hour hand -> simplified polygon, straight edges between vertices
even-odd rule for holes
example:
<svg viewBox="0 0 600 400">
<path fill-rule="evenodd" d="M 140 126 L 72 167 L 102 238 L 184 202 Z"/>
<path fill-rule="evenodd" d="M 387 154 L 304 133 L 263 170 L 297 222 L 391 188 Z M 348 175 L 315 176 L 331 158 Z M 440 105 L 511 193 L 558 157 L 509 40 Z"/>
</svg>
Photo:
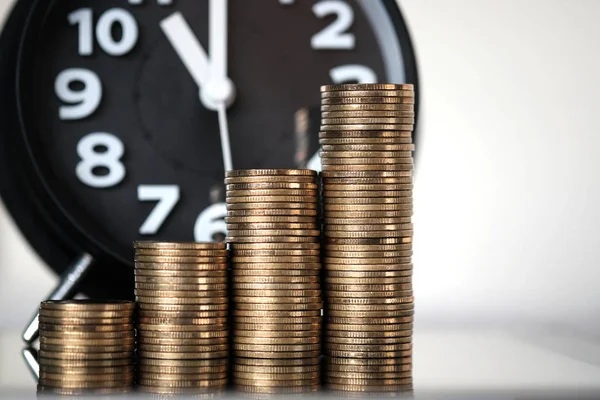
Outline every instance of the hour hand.
<svg viewBox="0 0 600 400">
<path fill-rule="evenodd" d="M 171 15 L 160 22 L 160 25 L 167 38 L 185 66 L 200 90 L 208 82 L 209 74 L 209 62 L 207 54 L 183 16 L 180 12 L 176 12 Z"/>
</svg>

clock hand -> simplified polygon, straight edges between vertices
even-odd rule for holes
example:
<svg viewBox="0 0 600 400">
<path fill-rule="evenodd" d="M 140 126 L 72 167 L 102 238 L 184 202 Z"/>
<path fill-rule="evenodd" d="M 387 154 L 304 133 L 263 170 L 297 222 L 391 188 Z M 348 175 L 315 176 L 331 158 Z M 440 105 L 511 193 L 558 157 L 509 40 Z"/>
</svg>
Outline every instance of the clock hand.
<svg viewBox="0 0 600 400">
<path fill-rule="evenodd" d="M 200 89 L 208 82 L 209 72 L 209 63 L 207 54 L 180 12 L 175 12 L 170 16 L 162 20 L 160 23 L 161 28 L 190 74 Z"/>
<path fill-rule="evenodd" d="M 225 171 L 229 171 L 233 169 L 231 151 L 230 143 L 229 138 L 229 133 L 227 117 L 226 112 L 226 104 L 222 102 L 218 104 L 218 114 L 219 126 L 221 141 L 222 152 Z"/>
</svg>

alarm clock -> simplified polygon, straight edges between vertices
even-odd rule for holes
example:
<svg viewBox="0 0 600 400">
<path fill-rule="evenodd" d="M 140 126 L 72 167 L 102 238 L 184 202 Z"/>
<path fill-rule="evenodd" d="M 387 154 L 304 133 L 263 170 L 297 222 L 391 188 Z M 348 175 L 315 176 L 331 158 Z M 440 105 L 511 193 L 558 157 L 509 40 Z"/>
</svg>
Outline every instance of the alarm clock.
<svg viewBox="0 0 600 400">
<path fill-rule="evenodd" d="M 398 6 L 394 0 L 241 0 L 218 3 L 198 0 L 18 0 L 6 23 L 0 41 L 0 138 L 0 194 L 14 220 L 35 251 L 59 275 L 85 254 L 94 264 L 78 289 L 93 297 L 131 298 L 133 294 L 132 241 L 139 240 L 198 241 L 222 240 L 226 232 L 223 176 L 226 168 L 321 168 L 318 156 L 318 127 L 307 116 L 319 114 L 319 85 L 335 83 L 417 83 L 416 63 L 409 34 Z M 216 105 L 223 104 L 221 125 Z M 223 122 L 228 128 L 224 136 Z"/>
</svg>

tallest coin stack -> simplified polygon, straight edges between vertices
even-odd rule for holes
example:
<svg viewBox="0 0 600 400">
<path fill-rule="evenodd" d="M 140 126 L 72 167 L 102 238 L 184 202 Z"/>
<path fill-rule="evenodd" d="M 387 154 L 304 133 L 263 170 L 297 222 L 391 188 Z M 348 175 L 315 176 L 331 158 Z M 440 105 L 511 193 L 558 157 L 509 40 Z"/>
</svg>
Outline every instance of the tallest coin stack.
<svg viewBox="0 0 600 400">
<path fill-rule="evenodd" d="M 413 85 L 378 84 L 325 85 L 321 89 L 322 103 L 322 123 L 320 135 L 322 165 L 325 271 L 327 324 L 325 332 L 326 380 L 328 388 L 348 392 L 404 392 L 412 389 L 412 327 L 414 307 L 412 287 L 412 194 L 414 95 Z"/>
</svg>

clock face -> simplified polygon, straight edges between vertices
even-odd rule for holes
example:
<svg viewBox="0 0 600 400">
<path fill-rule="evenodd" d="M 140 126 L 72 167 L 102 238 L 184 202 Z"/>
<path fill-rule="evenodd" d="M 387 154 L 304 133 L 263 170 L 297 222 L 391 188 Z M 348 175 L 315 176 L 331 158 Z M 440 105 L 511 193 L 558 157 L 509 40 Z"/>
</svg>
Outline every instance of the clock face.
<svg viewBox="0 0 600 400">
<path fill-rule="evenodd" d="M 191 65 L 199 50 L 207 52 L 209 68 L 220 51 L 209 48 L 217 36 L 211 37 L 209 2 L 196 0 L 37 0 L 29 18 L 19 54 L 17 89 L 19 114 L 24 137 L 44 193 L 76 233 L 74 241 L 81 243 L 82 250 L 106 258 L 114 279 L 119 280 L 119 270 L 130 272 L 132 240 L 210 241 L 225 238 L 224 147 L 230 147 L 232 168 L 318 168 L 318 125 L 303 129 L 302 117 L 319 111 L 319 85 L 332 83 L 369 82 L 415 83 L 414 59 L 400 13 L 393 1 L 357 0 L 247 0 L 229 1 L 225 27 L 227 34 L 222 50 L 227 56 L 227 74 L 236 90 L 226 111 L 230 146 L 222 141 L 217 113 L 201 100 L 200 65 Z"/>
</svg>

